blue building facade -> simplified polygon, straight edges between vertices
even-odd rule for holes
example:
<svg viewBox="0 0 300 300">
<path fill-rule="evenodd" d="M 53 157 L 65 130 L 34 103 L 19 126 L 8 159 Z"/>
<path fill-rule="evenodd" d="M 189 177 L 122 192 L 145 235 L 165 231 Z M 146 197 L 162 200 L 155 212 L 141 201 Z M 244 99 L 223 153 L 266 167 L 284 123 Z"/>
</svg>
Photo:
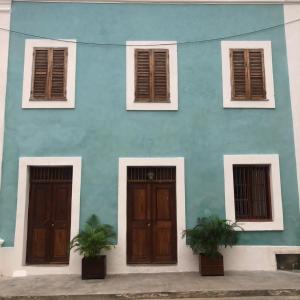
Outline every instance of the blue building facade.
<svg viewBox="0 0 300 300">
<path fill-rule="evenodd" d="M 114 273 L 170 271 L 193 271 L 195 259 L 181 237 L 182 230 L 195 224 L 198 217 L 215 215 L 239 222 L 244 229 L 240 234 L 239 245 L 224 252 L 226 269 L 275 269 L 275 253 L 293 253 L 300 250 L 299 198 L 286 40 L 284 6 L 279 4 L 195 4 L 87 3 L 66 3 L 60 0 L 55 3 L 16 1 L 11 4 L 10 35 L 6 91 L 1 188 L 0 195 L 0 236 L 4 241 L 0 253 L 3 259 L 1 273 L 13 275 L 79 272 L 79 257 L 72 253 L 66 264 L 40 268 L 28 262 L 28 227 L 33 226 L 28 218 L 32 177 L 34 167 L 72 166 L 73 170 L 71 197 L 69 237 L 73 236 L 93 212 L 104 222 L 113 225 L 118 233 L 115 249 L 109 255 L 109 272 Z M 157 171 L 162 167 L 176 169 L 175 188 L 175 235 L 177 251 L 173 262 L 164 266 L 153 265 L 150 261 L 147 267 L 130 265 L 126 252 L 129 231 L 128 202 L 129 171 L 131 167 Z M 39 52 L 33 56 L 35 49 L 67 49 L 64 100 L 32 100 L 34 73 L 39 68 L 31 69 Z M 168 101 L 135 101 L 138 87 L 137 62 L 137 49 L 146 54 L 159 49 L 168 52 Z M 256 76 L 251 67 L 251 51 L 263 50 L 262 64 L 264 97 L 260 99 L 250 98 L 234 99 L 233 85 L 239 83 L 232 73 L 238 74 L 239 61 L 235 65 L 233 49 L 243 53 L 243 67 L 249 56 L 249 73 L 250 82 Z M 268 176 L 261 182 L 255 181 L 257 185 L 266 184 L 268 196 L 253 187 L 247 187 L 253 198 L 249 200 L 237 187 L 238 183 L 248 185 L 238 175 L 243 165 L 246 169 L 245 178 Z M 237 208 L 239 197 L 252 203 L 252 215 Z M 258 201 L 265 201 L 269 212 L 265 214 Z M 140 247 L 135 255 L 145 255 Z M 58 232 L 57 239 L 61 242 L 64 238 Z M 267 167 L 268 173 L 262 173 L 261 167 Z M 253 265 L 253 256 L 259 257 L 258 261 Z M 36 242 L 41 238 L 33 233 Z M 136 204 L 141 211 L 144 204 Z M 253 173 L 253 167 L 258 168 L 258 173 Z M 3 261 L 13 261 L 9 266 Z M 265 255 L 271 258 L 266 263 Z"/>
</svg>

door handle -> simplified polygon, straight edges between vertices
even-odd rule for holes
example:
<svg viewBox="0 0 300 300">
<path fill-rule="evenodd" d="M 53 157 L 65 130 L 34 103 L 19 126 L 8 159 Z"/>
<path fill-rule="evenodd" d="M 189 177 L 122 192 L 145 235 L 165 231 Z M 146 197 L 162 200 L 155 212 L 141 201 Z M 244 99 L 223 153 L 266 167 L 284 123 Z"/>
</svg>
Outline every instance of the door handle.
<svg viewBox="0 0 300 300">
<path fill-rule="evenodd" d="M 51 227 L 54 227 L 54 223 L 53 224 L 52 222 Z"/>
<path fill-rule="evenodd" d="M 151 223 L 148 223 L 147 226 L 150 227 L 151 225 Z"/>
</svg>

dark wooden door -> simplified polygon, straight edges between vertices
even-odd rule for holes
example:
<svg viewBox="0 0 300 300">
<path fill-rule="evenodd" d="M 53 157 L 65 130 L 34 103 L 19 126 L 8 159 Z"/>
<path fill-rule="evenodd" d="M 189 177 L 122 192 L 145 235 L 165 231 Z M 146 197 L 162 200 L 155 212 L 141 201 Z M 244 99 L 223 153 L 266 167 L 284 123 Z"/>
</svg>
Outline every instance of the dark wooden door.
<svg viewBox="0 0 300 300">
<path fill-rule="evenodd" d="M 141 263 L 151 263 L 151 222 L 151 200 L 150 185 L 143 183 L 133 183 L 128 185 L 128 214 L 127 218 L 128 222 L 127 236 L 128 254 L 128 262 Z"/>
<path fill-rule="evenodd" d="M 152 220 L 151 224 L 152 230 L 152 262 L 157 263 L 173 263 L 177 261 L 176 256 L 177 241 L 176 236 L 176 212 L 175 189 L 175 183 L 156 183 L 152 185 Z"/>
<path fill-rule="evenodd" d="M 30 186 L 29 201 L 28 222 L 27 251 L 26 260 L 27 264 L 38 264 L 59 263 L 66 264 L 69 260 L 69 251 L 71 212 L 72 171 L 72 167 L 32 167 L 30 170 Z"/>
<path fill-rule="evenodd" d="M 132 180 L 128 182 L 127 201 L 127 263 L 132 264 L 171 264 L 177 262 L 177 246 L 176 213 L 176 194 L 175 189 L 176 183 L 172 180 L 149 180 L 141 178 L 143 180 Z"/>
</svg>

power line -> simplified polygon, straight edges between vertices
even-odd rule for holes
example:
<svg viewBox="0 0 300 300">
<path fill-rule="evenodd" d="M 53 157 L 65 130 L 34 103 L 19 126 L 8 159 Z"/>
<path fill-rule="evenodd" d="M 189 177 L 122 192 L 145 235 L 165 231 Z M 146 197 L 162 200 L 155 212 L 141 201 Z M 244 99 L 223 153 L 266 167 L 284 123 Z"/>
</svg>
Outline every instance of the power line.
<svg viewBox="0 0 300 300">
<path fill-rule="evenodd" d="M 192 41 L 185 41 L 173 43 L 161 43 L 147 44 L 147 46 L 157 46 L 180 45 L 185 45 L 192 44 L 203 43 L 221 40 L 228 39 L 261 32 L 281 27 L 287 25 L 295 23 L 300 21 L 300 18 L 291 21 L 285 22 L 275 25 L 270 26 L 247 32 L 237 34 L 218 37 Z M 117 46 L 122 47 L 131 46 L 136 47 L 144 45 L 134 44 L 127 45 L 123 43 L 100 43 L 92 42 L 76 41 L 60 39 L 43 36 L 24 32 L 17 31 L 15 30 L 7 29 L 0 27 L 0 30 L 8 32 L 15 34 L 26 36 L 42 39 L 47 39 L 56 41 L 60 41 L 68 43 L 72 43 L 84 45 L 101 46 Z"/>
</svg>

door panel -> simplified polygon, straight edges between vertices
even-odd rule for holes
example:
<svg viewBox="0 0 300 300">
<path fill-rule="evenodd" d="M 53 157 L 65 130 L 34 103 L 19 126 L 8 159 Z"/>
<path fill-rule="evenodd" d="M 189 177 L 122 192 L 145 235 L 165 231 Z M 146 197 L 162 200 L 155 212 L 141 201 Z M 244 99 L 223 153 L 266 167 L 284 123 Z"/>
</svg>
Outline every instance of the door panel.
<svg viewBox="0 0 300 300">
<path fill-rule="evenodd" d="M 51 240 L 52 238 L 50 249 L 50 261 L 53 263 L 63 263 L 68 262 L 69 258 L 69 252 L 70 230 L 71 196 L 71 190 L 72 186 L 71 183 L 55 183 L 52 190 L 53 194 L 52 201 L 53 208 L 52 215 L 52 221 Z"/>
<path fill-rule="evenodd" d="M 151 234 L 149 225 L 150 217 L 149 212 L 150 214 L 149 206 L 150 208 L 149 187 L 147 184 L 128 184 L 127 211 L 127 259 L 128 263 L 150 263 L 150 242 Z"/>
<path fill-rule="evenodd" d="M 153 234 L 153 262 L 158 263 L 175 263 L 177 255 L 176 236 L 176 212 L 175 189 L 175 183 L 165 183 L 163 184 L 153 184 L 152 189 L 153 218 L 152 220 Z"/>
<path fill-rule="evenodd" d="M 32 167 L 31 171 L 30 180 L 29 206 L 28 213 L 28 226 L 26 264 L 68 263 L 69 259 L 70 222 L 71 208 L 72 174 L 72 168 L 68 167 L 49 167 L 45 168 L 41 167 Z"/>
<path fill-rule="evenodd" d="M 48 256 L 47 249 L 47 239 L 48 234 L 47 229 L 38 229 L 34 228 L 32 231 L 32 237 L 31 252 L 32 262 L 42 262 L 40 263 L 47 261 L 44 259 Z"/>
<path fill-rule="evenodd" d="M 148 235 L 147 231 L 143 228 L 138 228 L 136 227 L 132 229 L 132 239 L 133 243 L 132 248 L 132 261 L 141 261 L 145 262 L 149 260 Z"/>
<path fill-rule="evenodd" d="M 147 189 L 143 187 L 141 187 L 133 189 L 132 194 L 133 192 L 132 199 L 133 212 L 132 217 L 133 221 L 140 221 L 147 220 Z"/>
<path fill-rule="evenodd" d="M 134 183 L 128 182 L 127 201 L 127 263 L 132 264 L 148 264 L 152 263 L 156 264 L 173 263 L 177 263 L 177 245 L 176 222 L 176 202 L 175 183 L 158 183 L 152 182 Z"/>
<path fill-rule="evenodd" d="M 172 196 L 170 196 L 170 191 L 168 187 L 163 187 L 155 185 L 153 193 L 154 193 L 154 203 L 157 205 L 155 206 L 156 218 L 158 220 L 170 220 L 171 218 L 171 214 L 172 208 L 171 206 Z"/>
<path fill-rule="evenodd" d="M 33 206 L 33 215 L 34 223 L 32 223 L 36 226 L 42 226 L 46 224 L 50 221 L 50 210 L 51 204 L 50 199 L 51 187 L 46 184 L 35 184 L 35 186 L 33 190 L 33 197 L 34 201 Z"/>
<path fill-rule="evenodd" d="M 32 183 L 30 187 L 30 192 L 29 211 L 28 220 L 27 253 L 27 262 L 32 264 L 39 263 L 44 263 L 47 261 L 49 254 L 48 247 L 50 219 L 51 217 L 51 188 L 48 184 L 42 183 Z"/>
</svg>

